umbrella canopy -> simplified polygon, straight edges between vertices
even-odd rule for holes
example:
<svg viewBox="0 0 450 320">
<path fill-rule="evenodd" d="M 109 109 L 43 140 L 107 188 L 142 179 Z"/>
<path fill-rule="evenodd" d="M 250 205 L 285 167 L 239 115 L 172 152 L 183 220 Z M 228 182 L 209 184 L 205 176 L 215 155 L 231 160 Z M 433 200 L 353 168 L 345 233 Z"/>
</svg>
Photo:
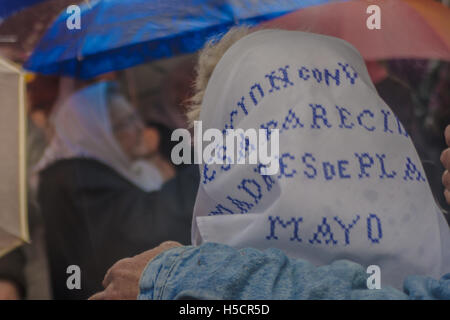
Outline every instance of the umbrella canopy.
<svg viewBox="0 0 450 320">
<path fill-rule="evenodd" d="M 16 0 L 12 1 L 8 0 L 1 0 L 0 3 L 0 20 L 5 18 L 22 9 L 40 2 L 45 1 L 43 0 Z"/>
<path fill-rule="evenodd" d="M 450 9 L 434 0 L 379 0 L 375 2 L 370 0 L 355 0 L 346 2 L 326 4 L 302 9 L 266 23 L 261 26 L 295 30 L 301 30 L 333 36 L 346 40 L 355 46 L 366 60 L 379 60 L 396 58 L 431 59 L 450 60 Z M 379 5 L 381 14 L 381 29 L 370 30 L 366 24 L 369 15 L 366 11 L 369 5 Z"/>
<path fill-rule="evenodd" d="M 0 23 L 0 54 L 18 63 L 24 63 L 30 55 L 33 50 L 46 31 L 63 10 L 70 5 L 81 2 L 81 0 L 44 0 L 46 1 L 35 2 L 31 6 L 31 2 L 27 2 L 29 6 L 7 17 L 4 21 Z M 12 1 L 11 3 L 17 3 Z M 19 1 L 18 3 L 23 3 Z"/>
<path fill-rule="evenodd" d="M 1 205 L 0 212 L 0 257 L 29 239 L 26 214 L 26 175 L 25 168 L 26 164 L 25 145 L 25 112 L 24 97 L 25 93 L 24 74 L 21 70 L 10 63 L 0 58 L 0 99 L 1 103 L 0 112 L 0 150 L 2 162 L 0 160 L 0 201 Z"/>
<path fill-rule="evenodd" d="M 25 69 L 46 74 L 61 74 L 87 78 L 110 71 L 122 69 L 148 61 L 176 55 L 182 53 L 191 53 L 201 48 L 208 37 L 226 31 L 230 26 L 241 23 L 252 24 L 258 23 L 304 7 L 325 3 L 331 0 L 280 0 L 275 2 L 271 0 L 129 0 L 102 0 L 81 6 L 81 29 L 68 30 L 66 22 L 70 15 L 66 13 L 62 13 L 45 35 L 25 65 Z"/>
</svg>

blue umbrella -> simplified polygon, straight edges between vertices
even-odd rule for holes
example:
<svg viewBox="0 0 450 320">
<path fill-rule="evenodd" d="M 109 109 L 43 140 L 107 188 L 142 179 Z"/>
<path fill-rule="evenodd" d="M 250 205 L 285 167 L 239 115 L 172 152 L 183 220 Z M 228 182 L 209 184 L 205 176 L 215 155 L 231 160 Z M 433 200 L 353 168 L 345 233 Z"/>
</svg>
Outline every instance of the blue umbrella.
<svg viewBox="0 0 450 320">
<path fill-rule="evenodd" d="M 244 23 L 250 25 L 258 23 L 304 7 L 330 2 L 329 0 L 160 0 L 97 0 L 81 6 L 81 29 L 69 30 L 66 22 L 70 15 L 65 12 L 61 14 L 43 37 L 24 67 L 29 70 L 46 74 L 58 74 L 88 78 L 107 72 L 127 68 L 144 62 L 185 53 L 194 52 L 201 48 L 207 39 L 215 34 L 227 31 L 232 25 Z"/>
<path fill-rule="evenodd" d="M 36 4 L 45 0 L 0 0 L 0 20 L 4 19 L 18 11 L 29 6 Z"/>
</svg>

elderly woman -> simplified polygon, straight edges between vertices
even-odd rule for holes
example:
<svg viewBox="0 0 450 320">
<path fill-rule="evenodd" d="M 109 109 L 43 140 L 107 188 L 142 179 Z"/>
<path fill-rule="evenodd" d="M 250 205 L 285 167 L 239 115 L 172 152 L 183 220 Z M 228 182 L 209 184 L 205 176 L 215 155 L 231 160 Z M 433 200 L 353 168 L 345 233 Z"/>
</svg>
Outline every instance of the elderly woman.
<svg viewBox="0 0 450 320">
<path fill-rule="evenodd" d="M 189 241 L 189 233 L 198 177 L 197 171 L 191 168 L 180 170 L 175 178 L 171 179 L 173 168 L 158 157 L 158 143 L 148 143 L 144 137 L 144 126 L 136 112 L 112 82 L 99 82 L 77 92 L 65 100 L 57 111 L 54 120 L 54 137 L 36 168 L 39 173 L 39 203 L 45 221 L 47 249 L 49 258 L 51 279 L 54 298 L 59 299 L 86 298 L 99 289 L 105 272 L 117 260 L 140 252 L 164 241 L 174 239 L 186 245 Z M 81 273 L 81 288 L 70 289 L 67 284 L 70 274 L 66 272 L 71 265 L 79 266 Z"/>
<path fill-rule="evenodd" d="M 229 32 L 218 44 L 209 44 L 200 57 L 195 105 L 191 113 L 192 120 L 200 119 L 204 129 L 252 129 L 279 130 L 279 173 L 266 176 L 263 165 L 210 163 L 200 165 L 201 178 L 193 216 L 192 239 L 194 246 L 186 247 L 170 242 L 130 259 L 117 263 L 106 275 L 104 281 L 105 290 L 93 298 L 177 299 L 190 298 L 209 299 L 336 299 L 389 298 L 398 299 L 423 297 L 450 298 L 444 289 L 450 275 L 444 276 L 443 284 L 435 280 L 424 280 L 425 275 L 438 278 L 450 271 L 450 230 L 433 198 L 418 157 L 410 138 L 390 109 L 379 96 L 369 77 L 364 61 L 355 48 L 340 39 L 296 31 L 262 30 L 251 33 L 240 29 Z M 378 280 L 370 285 L 366 270 L 378 270 Z M 406 294 L 398 291 L 404 284 L 407 289 Z"/>
</svg>

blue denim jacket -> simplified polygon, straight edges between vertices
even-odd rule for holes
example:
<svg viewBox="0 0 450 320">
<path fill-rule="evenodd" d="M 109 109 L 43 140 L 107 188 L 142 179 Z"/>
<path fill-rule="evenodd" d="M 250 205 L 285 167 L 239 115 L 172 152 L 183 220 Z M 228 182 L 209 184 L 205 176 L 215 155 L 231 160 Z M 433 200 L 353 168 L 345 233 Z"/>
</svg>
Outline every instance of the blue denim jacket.
<svg viewBox="0 0 450 320">
<path fill-rule="evenodd" d="M 354 299 L 358 300 L 367 299 L 450 299 L 450 274 L 445 275 L 440 281 L 427 277 L 415 276 L 408 277 L 404 283 L 404 292 L 388 287 L 373 290 L 367 289 L 367 277 L 369 276 L 361 265 L 345 260 L 336 261 L 329 265 L 317 267 L 304 260 L 290 258 L 278 249 L 259 250 L 248 248 L 238 250 L 225 245 L 213 243 L 206 243 L 198 247 L 189 246 L 173 248 L 159 255 L 148 264 L 141 277 L 139 299 L 231 299 L 235 300 L 254 299 Z"/>
</svg>

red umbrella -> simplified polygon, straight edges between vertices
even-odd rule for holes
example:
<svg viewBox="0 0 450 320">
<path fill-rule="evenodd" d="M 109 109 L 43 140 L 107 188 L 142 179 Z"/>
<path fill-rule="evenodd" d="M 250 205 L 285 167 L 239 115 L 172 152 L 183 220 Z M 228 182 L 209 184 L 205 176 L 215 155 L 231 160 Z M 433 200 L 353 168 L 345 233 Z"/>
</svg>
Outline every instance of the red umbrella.
<svg viewBox="0 0 450 320">
<path fill-rule="evenodd" d="M 345 2 L 331 3 L 302 9 L 262 24 L 265 27 L 307 31 L 336 37 L 346 40 L 356 47 L 366 60 L 380 60 L 396 58 L 431 59 L 450 60 L 450 9 L 442 4 L 432 0 L 380 0 L 376 1 L 364 0 L 354 0 Z M 366 23 L 371 14 L 365 11 L 371 5 L 379 5 L 381 16 L 381 29 L 370 30 Z"/>
</svg>

